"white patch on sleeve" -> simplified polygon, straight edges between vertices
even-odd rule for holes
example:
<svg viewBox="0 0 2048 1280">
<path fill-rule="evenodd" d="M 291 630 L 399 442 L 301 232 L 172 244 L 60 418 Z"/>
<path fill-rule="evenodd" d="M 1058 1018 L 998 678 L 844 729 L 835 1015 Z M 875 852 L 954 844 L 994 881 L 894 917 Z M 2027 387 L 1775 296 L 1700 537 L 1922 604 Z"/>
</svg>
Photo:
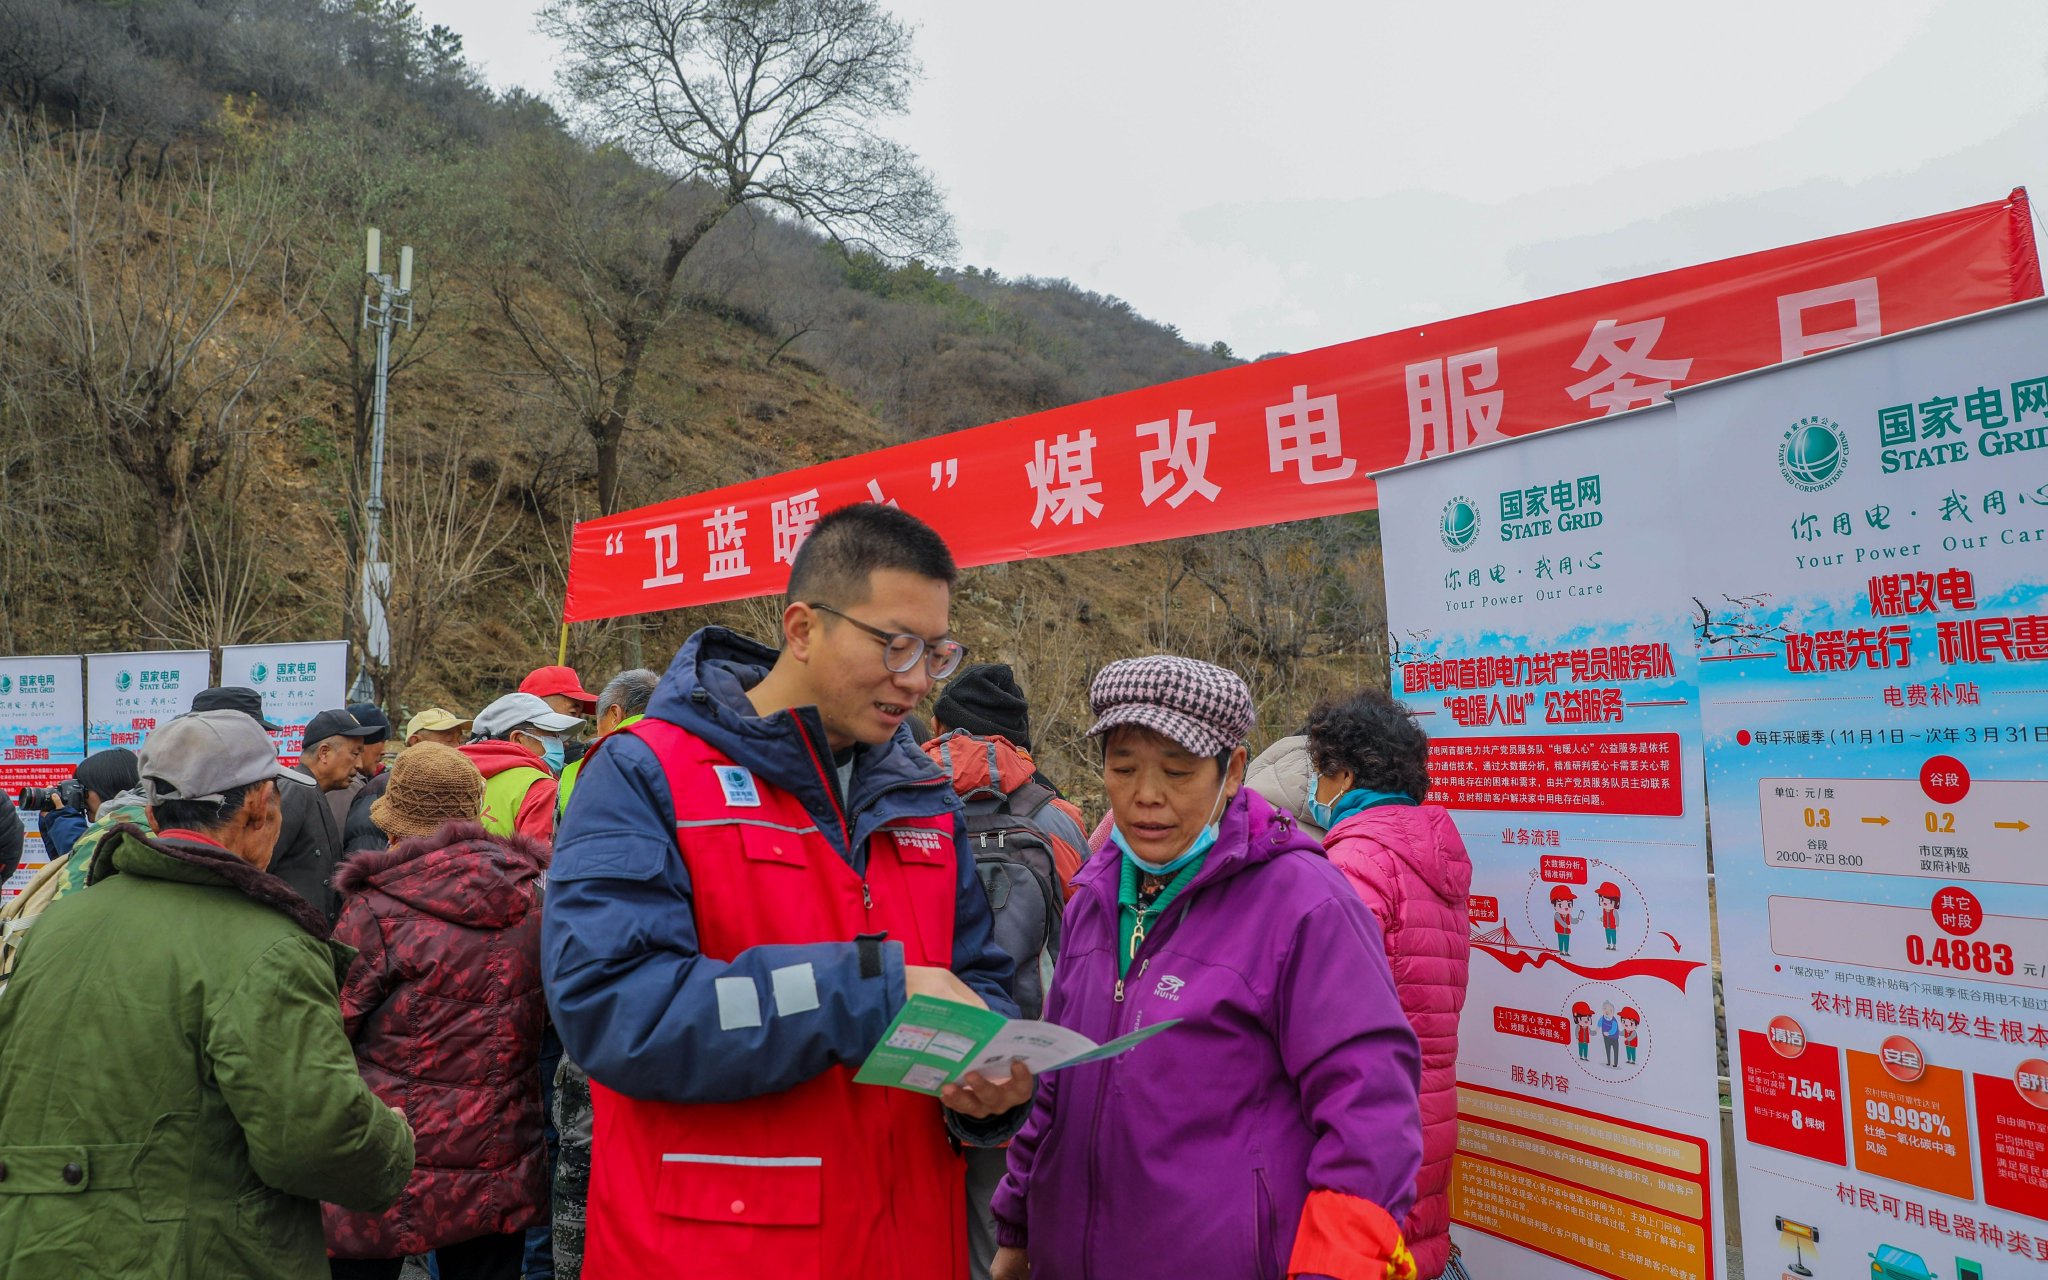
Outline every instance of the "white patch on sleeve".
<svg viewBox="0 0 2048 1280">
<path fill-rule="evenodd" d="M 758 992 L 753 979 L 745 977 L 722 977 L 713 981 L 719 1008 L 719 1021 L 721 1030 L 731 1031 L 758 1027 L 763 1024 Z"/>
<path fill-rule="evenodd" d="M 771 975 L 776 1011 L 779 1017 L 812 1011 L 820 1007 L 813 964 L 807 962 L 771 970 Z"/>
</svg>

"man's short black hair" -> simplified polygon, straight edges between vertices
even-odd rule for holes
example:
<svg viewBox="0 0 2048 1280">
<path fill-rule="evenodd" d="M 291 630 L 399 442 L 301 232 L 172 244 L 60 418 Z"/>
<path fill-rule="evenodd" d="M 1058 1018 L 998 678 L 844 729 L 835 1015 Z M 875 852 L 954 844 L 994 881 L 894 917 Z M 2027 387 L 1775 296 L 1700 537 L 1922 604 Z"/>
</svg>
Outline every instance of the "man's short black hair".
<svg viewBox="0 0 2048 1280">
<path fill-rule="evenodd" d="M 150 807 L 159 829 L 180 828 L 203 832 L 217 829 L 226 825 L 240 812 L 256 783 L 222 792 L 222 800 L 206 802 L 169 799 L 159 800 Z"/>
<path fill-rule="evenodd" d="M 958 579 L 958 568 L 943 538 L 925 522 L 894 507 L 872 503 L 861 503 L 834 511 L 819 521 L 803 544 L 793 564 L 785 603 L 819 603 L 842 608 L 856 606 L 868 600 L 873 573 L 894 569 L 953 586 Z"/>
</svg>

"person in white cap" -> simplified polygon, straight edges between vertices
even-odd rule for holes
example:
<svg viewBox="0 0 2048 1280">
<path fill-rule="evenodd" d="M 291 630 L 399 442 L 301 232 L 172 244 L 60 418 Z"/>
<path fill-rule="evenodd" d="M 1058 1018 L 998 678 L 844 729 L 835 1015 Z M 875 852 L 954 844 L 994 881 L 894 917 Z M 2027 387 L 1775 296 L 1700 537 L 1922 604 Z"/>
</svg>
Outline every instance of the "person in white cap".
<svg viewBox="0 0 2048 1280">
<path fill-rule="evenodd" d="M 20 1276 L 168 1276 L 326 1279 L 321 1201 L 374 1212 L 398 1198 L 414 1167 L 414 1137 L 404 1117 L 377 1099 L 358 1072 L 339 1006 L 339 981 L 354 953 L 326 941 L 327 920 L 282 881 L 266 873 L 279 825 L 276 750 L 253 719 L 240 711 L 218 710 L 181 716 L 151 733 L 139 756 L 150 830 L 123 824 L 104 837 L 93 859 L 94 891 L 61 899 L 38 920 L 0 1002 L 0 1264 Z"/>
<path fill-rule="evenodd" d="M 481 710 L 473 720 L 473 739 L 460 749 L 487 779 L 482 820 L 487 831 L 500 836 L 516 833 L 551 842 L 554 836 L 558 778 L 566 762 L 566 735 L 584 722 L 579 717 L 556 711 L 537 694 L 517 692 L 501 697 Z"/>
</svg>

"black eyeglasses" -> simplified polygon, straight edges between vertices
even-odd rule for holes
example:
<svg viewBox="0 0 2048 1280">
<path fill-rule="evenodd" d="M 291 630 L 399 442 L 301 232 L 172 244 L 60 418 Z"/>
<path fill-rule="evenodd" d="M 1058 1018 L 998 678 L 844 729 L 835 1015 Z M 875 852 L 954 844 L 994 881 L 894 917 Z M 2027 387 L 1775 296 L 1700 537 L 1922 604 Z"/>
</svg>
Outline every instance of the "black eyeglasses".
<svg viewBox="0 0 2048 1280">
<path fill-rule="evenodd" d="M 839 617 L 884 644 L 883 662 L 886 668 L 893 673 L 900 674 L 910 672 L 922 658 L 929 674 L 935 679 L 945 679 L 954 673 L 965 660 L 966 647 L 950 638 L 931 643 L 916 634 L 886 631 L 863 622 L 838 609 L 824 604 L 813 603 L 808 607 Z"/>
</svg>

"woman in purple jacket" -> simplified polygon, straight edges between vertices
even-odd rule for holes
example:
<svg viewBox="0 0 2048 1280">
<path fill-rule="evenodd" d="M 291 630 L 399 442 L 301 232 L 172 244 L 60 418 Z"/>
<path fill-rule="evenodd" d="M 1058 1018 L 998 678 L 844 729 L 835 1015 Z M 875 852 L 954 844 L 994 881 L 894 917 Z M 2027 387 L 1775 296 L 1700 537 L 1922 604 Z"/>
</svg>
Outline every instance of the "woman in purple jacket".
<svg viewBox="0 0 2048 1280">
<path fill-rule="evenodd" d="M 1092 857 L 1076 877 L 1045 1017 L 1102 1042 L 1169 1018 L 1182 1024 L 1116 1057 L 1044 1077 L 994 1203 L 1000 1245 L 995 1280 L 1103 1280 L 1128 1276 L 1408 1278 L 1415 1268 L 1399 1234 L 1420 1162 L 1417 1042 L 1397 999 L 1376 922 L 1314 840 L 1242 783 L 1254 708 L 1243 680 L 1194 659 L 1156 656 L 1111 663 L 1090 688 L 1114 820 L 1112 856 Z"/>
</svg>

